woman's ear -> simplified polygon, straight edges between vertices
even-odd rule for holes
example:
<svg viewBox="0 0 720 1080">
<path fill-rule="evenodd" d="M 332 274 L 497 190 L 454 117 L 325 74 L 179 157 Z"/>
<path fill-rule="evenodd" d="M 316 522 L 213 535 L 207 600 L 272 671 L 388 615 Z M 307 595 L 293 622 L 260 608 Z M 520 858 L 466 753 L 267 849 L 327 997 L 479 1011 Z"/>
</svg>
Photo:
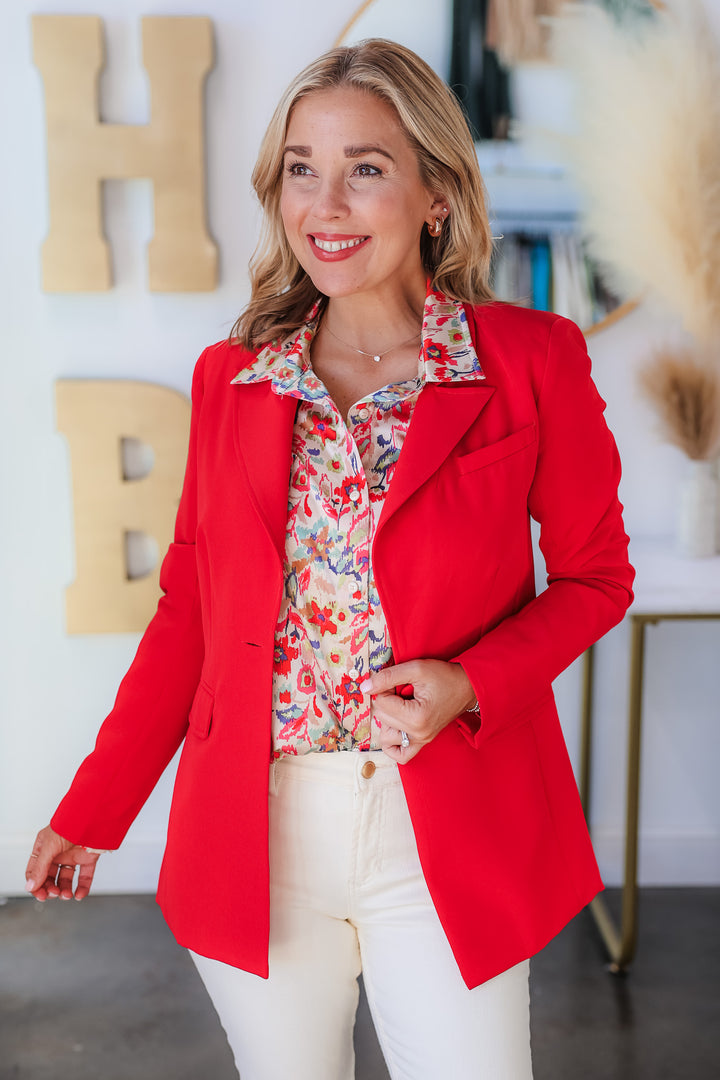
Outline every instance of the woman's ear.
<svg viewBox="0 0 720 1080">
<path fill-rule="evenodd" d="M 431 194 L 433 200 L 430 212 L 433 218 L 436 216 L 440 216 L 444 219 L 449 214 L 449 204 L 446 197 L 441 193 L 436 192 Z"/>
<path fill-rule="evenodd" d="M 433 193 L 433 202 L 426 220 L 428 227 L 432 234 L 439 234 L 444 223 L 449 214 L 449 203 L 442 194 L 437 193 Z M 436 228 L 438 219 L 441 223 L 440 229 Z"/>
</svg>

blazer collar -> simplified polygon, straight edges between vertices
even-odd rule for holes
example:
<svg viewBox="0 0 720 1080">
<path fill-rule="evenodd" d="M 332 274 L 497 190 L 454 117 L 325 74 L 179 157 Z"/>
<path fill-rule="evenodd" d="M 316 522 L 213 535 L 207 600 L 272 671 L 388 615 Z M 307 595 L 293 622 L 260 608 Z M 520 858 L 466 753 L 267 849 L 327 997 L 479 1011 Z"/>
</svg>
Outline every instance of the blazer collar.
<svg viewBox="0 0 720 1080">
<path fill-rule="evenodd" d="M 481 359 L 492 355 L 473 319 L 475 334 L 471 335 L 464 309 L 453 300 L 453 311 L 441 310 L 448 299 L 434 292 L 432 302 L 433 322 L 423 337 L 423 359 L 426 375 L 378 524 L 377 537 L 395 513 L 438 470 L 496 391 L 486 384 Z M 298 400 L 312 390 L 313 370 L 302 362 L 314 332 L 310 318 L 300 332 L 273 347 L 272 354 L 265 349 L 232 380 L 235 400 L 234 432 L 236 451 L 245 471 L 251 495 L 281 563 L 284 558 L 287 518 L 287 502 L 292 456 L 292 435 Z M 440 352 L 434 352 L 439 328 L 443 336 Z M 457 333 L 461 337 L 449 346 L 446 339 Z"/>
</svg>

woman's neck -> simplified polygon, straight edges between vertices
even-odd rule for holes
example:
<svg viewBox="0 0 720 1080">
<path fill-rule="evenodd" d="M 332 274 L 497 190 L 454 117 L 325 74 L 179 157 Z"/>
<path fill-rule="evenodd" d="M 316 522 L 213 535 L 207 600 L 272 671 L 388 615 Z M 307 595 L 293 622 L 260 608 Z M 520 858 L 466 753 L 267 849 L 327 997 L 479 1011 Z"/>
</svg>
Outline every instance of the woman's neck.
<svg viewBox="0 0 720 1080">
<path fill-rule="evenodd" d="M 404 293 L 385 296 L 357 294 L 342 297 L 330 298 L 323 318 L 326 328 L 352 348 L 369 353 L 383 352 L 399 345 L 415 333 L 420 334 L 426 292 L 424 282 L 421 290 L 416 290 L 414 294 Z"/>
</svg>

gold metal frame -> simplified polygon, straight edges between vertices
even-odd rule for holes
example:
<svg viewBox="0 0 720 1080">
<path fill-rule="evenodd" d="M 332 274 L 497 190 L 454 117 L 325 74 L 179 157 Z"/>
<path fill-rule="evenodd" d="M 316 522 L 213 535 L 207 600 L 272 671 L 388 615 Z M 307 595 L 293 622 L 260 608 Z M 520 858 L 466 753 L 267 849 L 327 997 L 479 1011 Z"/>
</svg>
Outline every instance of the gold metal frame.
<svg viewBox="0 0 720 1080">
<path fill-rule="evenodd" d="M 624 872 L 620 928 L 616 925 L 602 896 L 597 897 L 590 903 L 590 909 L 610 957 L 609 970 L 614 974 L 624 974 L 635 956 L 638 921 L 638 892 L 637 877 L 640 789 L 642 706 L 644 679 L 645 631 L 648 624 L 655 625 L 663 621 L 720 620 L 720 611 L 708 613 L 673 613 L 629 614 L 631 628 L 630 677 L 628 705 Z M 592 717 L 594 670 L 594 647 L 590 647 L 584 655 L 582 697 L 580 768 L 580 796 L 589 826 L 592 755 Z"/>
<path fill-rule="evenodd" d="M 346 23 L 333 45 L 334 48 L 344 44 L 346 38 L 356 23 L 369 7 L 370 8 L 377 0 L 365 0 Z"/>
</svg>

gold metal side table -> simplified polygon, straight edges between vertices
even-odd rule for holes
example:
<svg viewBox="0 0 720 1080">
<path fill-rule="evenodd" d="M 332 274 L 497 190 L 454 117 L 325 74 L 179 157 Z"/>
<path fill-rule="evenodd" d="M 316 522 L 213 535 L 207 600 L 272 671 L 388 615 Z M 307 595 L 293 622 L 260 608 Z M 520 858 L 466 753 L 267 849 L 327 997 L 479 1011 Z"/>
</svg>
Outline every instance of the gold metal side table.
<svg viewBox="0 0 720 1080">
<path fill-rule="evenodd" d="M 590 909 L 609 954 L 611 972 L 618 974 L 626 971 L 635 954 L 638 920 L 638 887 L 637 882 L 641 752 L 642 709 L 645 671 L 645 631 L 649 624 L 655 625 L 663 621 L 720 620 L 720 557 L 694 560 L 685 559 L 673 552 L 668 541 L 637 539 L 630 544 L 630 559 L 637 571 L 634 602 L 626 617 L 630 623 L 630 675 L 628 707 L 624 870 L 620 927 L 616 925 L 601 894 L 591 902 Z M 594 646 L 585 651 L 583 664 L 582 721 L 580 756 L 580 794 L 588 825 L 589 817 L 592 761 L 592 731 Z"/>
</svg>

